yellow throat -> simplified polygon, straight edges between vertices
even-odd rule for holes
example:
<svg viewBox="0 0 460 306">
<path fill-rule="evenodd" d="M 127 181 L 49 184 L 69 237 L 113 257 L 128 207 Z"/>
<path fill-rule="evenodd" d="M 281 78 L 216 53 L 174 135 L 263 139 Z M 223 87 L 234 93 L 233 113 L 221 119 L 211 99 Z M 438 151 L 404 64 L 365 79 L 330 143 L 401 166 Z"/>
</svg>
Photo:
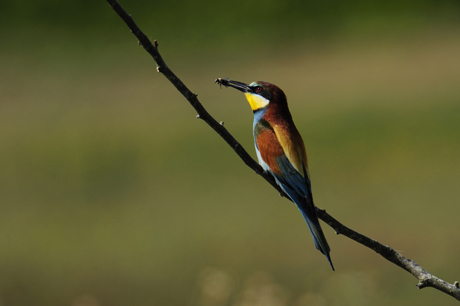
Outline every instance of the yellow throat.
<svg viewBox="0 0 460 306">
<path fill-rule="evenodd" d="M 245 93 L 246 98 L 248 101 L 253 111 L 266 107 L 269 103 L 269 100 L 268 100 L 263 97 L 259 95 L 249 93 Z"/>
</svg>

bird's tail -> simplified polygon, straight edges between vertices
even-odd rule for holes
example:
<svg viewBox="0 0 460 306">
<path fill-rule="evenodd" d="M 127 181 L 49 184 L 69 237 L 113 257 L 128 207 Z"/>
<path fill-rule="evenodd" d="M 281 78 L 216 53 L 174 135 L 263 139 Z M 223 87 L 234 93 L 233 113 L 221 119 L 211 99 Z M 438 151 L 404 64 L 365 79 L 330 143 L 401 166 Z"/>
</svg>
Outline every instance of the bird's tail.
<svg viewBox="0 0 460 306">
<path fill-rule="evenodd" d="M 321 253 L 325 255 L 330 264 L 333 271 L 335 270 L 330 257 L 330 248 L 325 237 L 319 222 L 316 212 L 316 209 L 313 204 L 309 205 L 307 204 L 308 209 L 303 209 L 299 207 L 299 211 L 300 210 L 305 220 L 312 235 L 315 246 Z"/>
</svg>

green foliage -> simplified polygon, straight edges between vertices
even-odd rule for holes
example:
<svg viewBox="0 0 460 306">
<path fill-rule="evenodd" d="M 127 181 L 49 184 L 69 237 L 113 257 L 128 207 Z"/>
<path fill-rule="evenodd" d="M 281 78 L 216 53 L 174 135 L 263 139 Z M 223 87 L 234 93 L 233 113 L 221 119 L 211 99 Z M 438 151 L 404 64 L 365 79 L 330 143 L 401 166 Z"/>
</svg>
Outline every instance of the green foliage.
<svg viewBox="0 0 460 306">
<path fill-rule="evenodd" d="M 317 38 L 360 32 L 371 33 L 378 31 L 382 33 L 390 32 L 397 33 L 428 24 L 457 22 L 460 11 L 460 4 L 457 0 L 391 1 L 364 1 L 360 0 L 348 1 L 301 1 L 297 0 L 285 1 L 234 1 L 230 3 L 223 1 L 199 1 L 183 0 L 179 1 L 133 1 L 121 3 L 145 29 L 155 29 L 155 37 L 162 40 L 172 35 L 179 41 L 194 45 L 218 43 L 224 41 L 231 43 L 272 43 L 288 41 L 294 39 Z M 0 23 L 11 28 L 34 26 L 63 28 L 69 31 L 93 31 L 106 33 L 118 22 L 105 1 L 94 1 L 86 0 L 69 2 L 53 0 L 36 1 L 26 0 L 3 0 L 0 9 Z"/>
</svg>

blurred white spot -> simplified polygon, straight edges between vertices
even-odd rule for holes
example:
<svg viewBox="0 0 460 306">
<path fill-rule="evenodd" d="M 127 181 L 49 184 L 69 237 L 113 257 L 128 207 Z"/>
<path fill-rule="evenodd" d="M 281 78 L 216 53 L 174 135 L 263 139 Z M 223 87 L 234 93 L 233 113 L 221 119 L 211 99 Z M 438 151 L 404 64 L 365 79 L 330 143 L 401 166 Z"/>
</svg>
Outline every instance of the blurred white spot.
<svg viewBox="0 0 460 306">
<path fill-rule="evenodd" d="M 287 306 L 288 295 L 285 289 L 279 284 L 274 281 L 271 275 L 265 272 L 257 272 L 249 277 L 245 282 L 235 306 Z"/>
<path fill-rule="evenodd" d="M 199 305 L 202 306 L 217 306 L 226 305 L 228 301 L 229 297 L 232 292 L 234 286 L 234 282 L 231 276 L 227 273 L 221 270 L 216 269 L 212 268 L 207 268 L 202 271 L 200 275 L 199 280 L 201 295 Z"/>
</svg>

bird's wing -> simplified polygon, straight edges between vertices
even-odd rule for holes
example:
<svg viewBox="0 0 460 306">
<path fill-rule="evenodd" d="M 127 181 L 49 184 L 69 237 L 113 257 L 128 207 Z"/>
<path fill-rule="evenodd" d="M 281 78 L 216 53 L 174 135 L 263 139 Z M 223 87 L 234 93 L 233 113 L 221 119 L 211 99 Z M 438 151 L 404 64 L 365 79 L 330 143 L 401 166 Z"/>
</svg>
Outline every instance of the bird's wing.
<svg viewBox="0 0 460 306">
<path fill-rule="evenodd" d="M 308 171 L 305 150 L 302 139 L 298 133 L 288 133 L 277 125 L 273 126 L 266 122 L 260 122 L 256 136 L 256 145 L 263 160 L 268 166 L 277 179 L 283 186 L 286 192 L 293 190 L 296 194 L 290 194 L 291 197 L 306 197 L 311 199 L 311 192 L 310 181 L 308 175 Z"/>
<path fill-rule="evenodd" d="M 313 237 L 315 247 L 323 253 L 327 258 L 333 270 L 334 269 L 329 255 L 330 249 L 319 222 L 313 202 L 310 180 L 308 173 L 306 154 L 302 138 L 295 127 L 290 131 L 282 128 L 276 125 L 272 125 L 265 120 L 261 120 L 257 123 L 254 135 L 258 153 L 270 170 L 281 187 L 289 196 L 298 207 L 304 218 Z"/>
<path fill-rule="evenodd" d="M 284 174 L 284 178 L 300 196 L 309 198 L 312 203 L 311 186 L 308 170 L 308 165 L 304 143 L 300 135 L 295 127 L 291 127 L 290 129 L 283 128 L 278 125 L 273 125 L 273 130 L 281 147 L 283 148 L 284 156 L 278 158 L 277 161 Z"/>
<path fill-rule="evenodd" d="M 308 167 L 306 153 L 304 144 L 302 139 L 296 128 L 294 127 L 287 129 L 278 125 L 273 125 L 272 127 L 278 141 L 282 148 L 289 162 L 292 166 L 298 172 L 303 176 L 304 174 L 304 166 L 308 177 Z"/>
</svg>

